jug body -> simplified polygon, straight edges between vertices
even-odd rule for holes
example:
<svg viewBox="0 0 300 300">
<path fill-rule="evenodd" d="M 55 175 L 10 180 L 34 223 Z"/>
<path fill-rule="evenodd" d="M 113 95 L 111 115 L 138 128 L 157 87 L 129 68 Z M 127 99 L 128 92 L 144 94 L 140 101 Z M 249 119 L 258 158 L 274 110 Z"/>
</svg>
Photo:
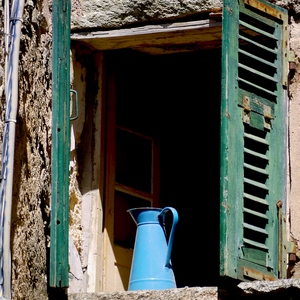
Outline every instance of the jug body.
<svg viewBox="0 0 300 300">
<path fill-rule="evenodd" d="M 166 238 L 164 224 L 164 214 L 168 209 L 152 208 L 137 208 L 129 210 L 130 213 L 137 225 L 137 229 L 133 257 L 128 290 L 159 290 L 163 289 L 176 288 L 176 284 L 170 258 L 172 247 L 170 243 L 173 239 L 174 231 L 170 233 L 169 243 Z M 177 222 L 178 216 L 174 218 L 174 213 L 178 213 L 172 208 L 175 212 L 173 212 L 173 224 Z M 176 224 L 171 228 L 175 228 Z"/>
</svg>

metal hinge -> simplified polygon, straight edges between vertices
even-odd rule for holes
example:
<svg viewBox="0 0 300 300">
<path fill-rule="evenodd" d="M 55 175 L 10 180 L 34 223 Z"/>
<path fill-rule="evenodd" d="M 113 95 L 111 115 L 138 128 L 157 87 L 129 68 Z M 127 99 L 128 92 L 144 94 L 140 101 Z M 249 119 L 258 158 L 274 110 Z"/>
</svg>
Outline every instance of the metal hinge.
<svg viewBox="0 0 300 300">
<path fill-rule="evenodd" d="M 289 75 L 288 73 L 289 79 L 292 79 L 294 75 L 296 70 L 295 53 L 293 50 L 289 50 L 291 51 L 288 51 L 288 55 L 289 71 Z"/>
<path fill-rule="evenodd" d="M 289 70 L 294 70 L 296 69 L 295 56 L 295 52 L 293 50 L 289 50 L 291 51 L 288 51 L 288 58 L 289 66 Z"/>
<path fill-rule="evenodd" d="M 292 265 L 295 263 L 296 257 L 296 244 L 292 241 L 288 241 L 287 237 L 286 226 L 286 217 L 282 212 L 282 201 L 278 200 L 276 204 L 277 205 L 278 215 L 278 247 L 279 251 L 278 260 L 278 277 L 281 278 L 287 278 L 288 276 L 288 266 Z"/>
</svg>

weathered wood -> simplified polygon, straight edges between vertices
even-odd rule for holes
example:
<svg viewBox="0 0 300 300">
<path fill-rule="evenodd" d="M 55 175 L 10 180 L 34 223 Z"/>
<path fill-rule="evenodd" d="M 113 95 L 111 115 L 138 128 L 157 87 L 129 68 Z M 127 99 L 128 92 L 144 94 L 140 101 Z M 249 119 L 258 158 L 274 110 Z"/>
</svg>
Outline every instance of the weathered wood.
<svg viewBox="0 0 300 300">
<path fill-rule="evenodd" d="M 91 47 L 98 50 L 118 49 L 127 48 L 132 48 L 137 50 L 154 54 L 165 54 L 181 51 L 194 51 L 198 49 L 218 47 L 221 45 L 221 22 L 208 19 L 210 20 L 203 20 L 190 22 L 154 25 L 124 29 L 105 31 L 73 33 L 70 38 L 74 41 L 79 41 L 87 44 Z"/>
<path fill-rule="evenodd" d="M 51 233 L 50 256 L 50 273 L 49 284 L 51 287 L 62 288 L 68 287 L 69 283 L 68 237 L 69 215 L 69 166 L 70 144 L 70 72 L 68 71 L 70 68 L 70 16 L 71 5 L 69 0 L 63 1 L 53 1 L 53 59 L 52 63 L 53 77 L 53 83 L 52 90 L 53 94 L 52 101 L 52 157 L 51 161 L 52 165 L 51 214 Z"/>
<path fill-rule="evenodd" d="M 279 198 L 285 203 L 285 150 L 285 94 L 280 79 L 284 77 L 283 64 L 288 64 L 285 60 L 284 47 L 280 47 L 274 40 L 280 40 L 286 36 L 287 24 L 255 9 L 248 6 L 243 6 L 242 2 L 229 0 L 224 2 L 225 8 L 223 14 L 222 98 L 221 119 L 221 209 L 220 222 L 221 228 L 220 247 L 220 274 L 242 280 L 255 279 L 285 278 L 287 274 L 278 272 L 282 260 L 278 254 L 278 249 L 282 247 L 278 240 L 278 220 L 276 202 Z M 276 8 L 285 21 L 286 11 L 263 0 L 254 2 L 263 6 L 270 6 L 271 11 Z M 251 25 L 246 27 L 256 34 L 244 31 L 246 23 Z M 245 41 L 250 44 L 247 49 L 241 40 Z M 264 39 L 258 39 L 257 32 Z M 266 28 L 270 34 L 265 34 Z"/>
<path fill-rule="evenodd" d="M 150 201 L 152 204 L 153 199 L 153 195 L 142 191 L 140 191 L 134 188 L 121 184 L 116 182 L 115 185 L 115 190 L 118 191 L 125 193 L 132 196 L 140 198 L 146 200 Z"/>
</svg>

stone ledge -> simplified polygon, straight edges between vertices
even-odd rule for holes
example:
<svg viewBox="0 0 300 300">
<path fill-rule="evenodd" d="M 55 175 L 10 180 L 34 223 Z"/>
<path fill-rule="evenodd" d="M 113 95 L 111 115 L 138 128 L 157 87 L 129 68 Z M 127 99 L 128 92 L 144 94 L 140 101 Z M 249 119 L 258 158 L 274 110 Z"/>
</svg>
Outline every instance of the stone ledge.
<svg viewBox="0 0 300 300">
<path fill-rule="evenodd" d="M 121 292 L 105 293 L 83 294 L 71 294 L 68 296 L 68 300 L 123 300 L 127 299 L 136 300 L 164 300 L 169 299 L 176 300 L 193 299 L 214 300 L 218 300 L 218 291 L 217 287 L 196 287 L 194 288 L 181 288 L 177 289 L 142 291 Z"/>
<path fill-rule="evenodd" d="M 190 300 L 194 299 L 205 300 L 231 300 L 235 299 L 260 300 L 300 300 L 300 279 L 282 279 L 284 280 L 268 281 L 263 281 L 243 282 L 237 285 L 228 287 L 221 289 L 217 287 L 197 287 L 187 288 L 189 287 L 175 289 L 163 290 L 130 291 L 128 292 L 96 293 L 88 293 L 68 294 L 68 300 L 170 300 Z"/>
<path fill-rule="evenodd" d="M 270 281 L 259 281 L 247 282 L 243 282 L 238 285 L 238 288 L 243 292 L 247 294 L 259 294 L 274 293 L 278 293 L 286 291 L 290 289 L 298 290 L 300 293 L 300 279 L 280 279 L 282 280 Z"/>
</svg>

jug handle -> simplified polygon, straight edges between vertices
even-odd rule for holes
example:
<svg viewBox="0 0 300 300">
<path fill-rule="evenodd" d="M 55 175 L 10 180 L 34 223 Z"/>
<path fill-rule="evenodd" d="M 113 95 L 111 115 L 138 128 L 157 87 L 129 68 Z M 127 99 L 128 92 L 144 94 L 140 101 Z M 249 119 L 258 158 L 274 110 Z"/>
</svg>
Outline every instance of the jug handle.
<svg viewBox="0 0 300 300">
<path fill-rule="evenodd" d="M 165 267 L 170 267 L 171 263 L 171 255 L 174 237 L 175 231 L 176 226 L 178 222 L 178 214 L 176 210 L 174 208 L 170 207 L 165 207 L 158 216 L 159 220 L 162 220 L 163 224 L 165 223 L 165 214 L 169 211 L 171 211 L 173 215 L 173 221 L 171 229 L 169 238 L 167 251 L 166 262 Z"/>
</svg>

